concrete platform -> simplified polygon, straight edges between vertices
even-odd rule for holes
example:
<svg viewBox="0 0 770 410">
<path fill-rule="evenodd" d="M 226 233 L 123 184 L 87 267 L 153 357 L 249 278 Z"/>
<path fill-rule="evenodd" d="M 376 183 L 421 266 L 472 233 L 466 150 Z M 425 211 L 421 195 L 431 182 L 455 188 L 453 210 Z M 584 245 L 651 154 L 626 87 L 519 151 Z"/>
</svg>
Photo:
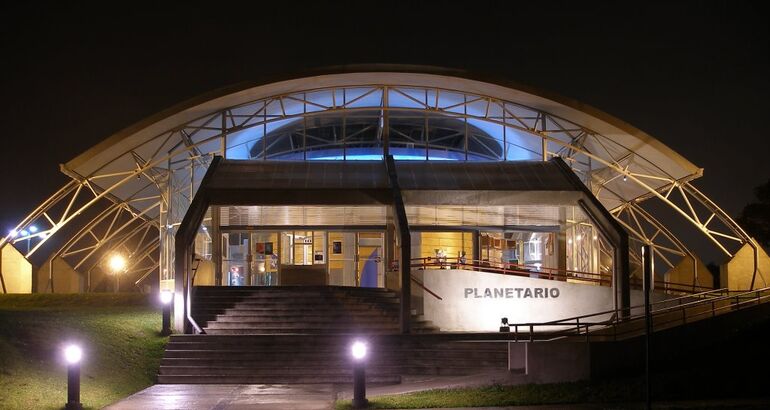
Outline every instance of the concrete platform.
<svg viewBox="0 0 770 410">
<path fill-rule="evenodd" d="M 324 410 L 333 409 L 336 393 L 331 385 L 196 385 L 192 384 L 180 385 L 166 384 L 168 385 L 155 385 L 104 408 L 111 410 L 159 409 L 168 410 L 220 410 L 265 409 L 315 410 Z"/>
</svg>

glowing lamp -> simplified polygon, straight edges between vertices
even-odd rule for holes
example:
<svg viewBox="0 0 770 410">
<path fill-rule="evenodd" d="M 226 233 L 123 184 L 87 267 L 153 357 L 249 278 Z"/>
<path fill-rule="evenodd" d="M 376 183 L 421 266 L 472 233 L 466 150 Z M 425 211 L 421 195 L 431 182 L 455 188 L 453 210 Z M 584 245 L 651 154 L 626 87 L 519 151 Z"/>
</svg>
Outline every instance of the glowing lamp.
<svg viewBox="0 0 770 410">
<path fill-rule="evenodd" d="M 64 357 L 67 363 L 67 401 L 65 407 L 66 410 L 82 410 L 82 405 L 80 402 L 80 363 L 82 359 L 82 350 L 79 346 L 70 344 L 66 346 L 63 351 Z"/>
<path fill-rule="evenodd" d="M 108 261 L 108 266 L 110 270 L 114 273 L 118 273 L 123 271 L 126 267 L 127 263 L 125 258 L 119 254 L 113 254 Z"/>
<path fill-rule="evenodd" d="M 172 291 L 166 290 L 162 290 L 160 293 L 160 300 L 162 304 L 162 323 L 161 336 L 167 336 L 172 333 L 171 328 L 171 307 L 174 295 Z"/>
<path fill-rule="evenodd" d="M 80 362 L 82 358 L 82 350 L 79 346 L 75 345 L 68 345 L 64 350 L 64 357 L 68 364 L 76 364 Z"/>
<path fill-rule="evenodd" d="M 351 347 L 351 353 L 354 359 L 359 361 L 365 358 L 367 354 L 367 345 L 360 341 L 355 341 Z"/>
</svg>

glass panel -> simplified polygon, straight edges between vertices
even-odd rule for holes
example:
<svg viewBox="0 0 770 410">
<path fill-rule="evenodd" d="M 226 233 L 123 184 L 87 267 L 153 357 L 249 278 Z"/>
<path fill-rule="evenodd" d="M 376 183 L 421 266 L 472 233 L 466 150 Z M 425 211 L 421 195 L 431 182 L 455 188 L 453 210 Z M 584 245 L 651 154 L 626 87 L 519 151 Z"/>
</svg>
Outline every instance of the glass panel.
<svg viewBox="0 0 770 410">
<path fill-rule="evenodd" d="M 358 286 L 365 287 L 384 287 L 383 241 L 383 234 L 376 232 L 363 232 L 358 234 L 358 262 L 357 266 L 358 272 Z"/>
<path fill-rule="evenodd" d="M 360 113 L 350 114 L 346 117 L 345 135 L 346 153 L 345 159 L 349 160 L 378 160 L 382 159 L 382 119 L 379 111 L 365 111 Z"/>
<path fill-rule="evenodd" d="M 250 265 L 249 261 L 251 256 L 250 254 L 248 233 L 230 233 L 228 234 L 223 234 L 223 244 L 225 244 L 225 253 L 223 256 L 223 269 L 225 270 L 224 279 L 225 283 L 230 286 L 243 286 L 251 284 Z"/>
<path fill-rule="evenodd" d="M 326 233 L 322 231 L 313 231 L 313 264 L 326 264 Z"/>
<path fill-rule="evenodd" d="M 328 261 L 328 284 L 338 286 L 356 286 L 356 234 L 353 232 L 329 232 Z"/>
<path fill-rule="evenodd" d="M 254 285 L 259 286 L 278 285 L 278 251 L 277 246 L 278 234 L 274 232 L 256 232 L 251 234 L 253 261 L 251 269 L 254 274 Z"/>
</svg>

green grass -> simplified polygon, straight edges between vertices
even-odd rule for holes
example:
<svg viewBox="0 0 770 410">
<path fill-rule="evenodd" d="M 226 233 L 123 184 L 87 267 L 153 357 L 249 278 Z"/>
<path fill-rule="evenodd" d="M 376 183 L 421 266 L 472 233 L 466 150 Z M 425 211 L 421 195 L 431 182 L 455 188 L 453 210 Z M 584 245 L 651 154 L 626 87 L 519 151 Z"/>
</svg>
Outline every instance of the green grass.
<svg viewBox="0 0 770 410">
<path fill-rule="evenodd" d="M 61 350 L 66 342 L 77 342 L 83 347 L 84 353 L 81 375 L 81 402 L 88 408 L 100 408 L 153 384 L 167 338 L 159 336 L 161 317 L 158 307 L 152 306 L 147 296 L 135 294 L 116 294 L 53 295 L 36 294 L 32 295 L 0 295 L 0 403 L 0 409 L 60 409 L 66 401 L 66 366 L 63 362 Z"/>
<path fill-rule="evenodd" d="M 575 403 L 634 401 L 641 400 L 642 384 L 638 381 L 633 381 L 592 383 L 586 382 L 547 384 L 536 384 L 508 386 L 499 385 L 471 388 L 439 389 L 405 394 L 370 397 L 370 408 L 379 409 L 439 408 L 446 407 L 486 407 Z M 336 405 L 337 410 L 352 409 L 350 400 L 339 400 Z"/>
</svg>

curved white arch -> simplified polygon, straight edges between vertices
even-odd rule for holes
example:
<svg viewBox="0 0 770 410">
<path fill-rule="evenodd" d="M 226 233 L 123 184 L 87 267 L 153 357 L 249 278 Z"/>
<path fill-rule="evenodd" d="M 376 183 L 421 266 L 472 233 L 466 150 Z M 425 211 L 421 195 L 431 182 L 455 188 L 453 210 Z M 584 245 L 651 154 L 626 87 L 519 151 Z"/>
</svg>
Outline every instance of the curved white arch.
<svg viewBox="0 0 770 410">
<path fill-rule="evenodd" d="M 630 204 L 657 197 L 694 225 L 727 255 L 731 255 L 730 242 L 755 244 L 735 222 L 688 182 L 702 175 L 702 170 L 654 138 L 611 116 L 577 102 L 524 87 L 497 84 L 463 76 L 417 72 L 369 71 L 363 72 L 329 73 L 256 85 L 250 84 L 213 93 L 184 103 L 119 132 L 62 166 L 62 171 L 74 179 L 17 225 L 17 232 L 38 220 L 51 227 L 35 237 L 39 240 L 27 256 L 37 251 L 45 241 L 92 206 L 105 200 L 130 206 L 135 216 L 157 221 L 162 237 L 169 237 L 165 231 L 181 218 L 211 155 L 226 155 L 238 132 L 274 122 L 323 114 L 343 113 L 376 108 L 384 115 L 394 110 L 432 113 L 459 118 L 502 130 L 504 144 L 506 129 L 523 139 L 545 159 L 555 155 L 562 156 L 609 210 L 618 210 Z M 106 243 L 98 241 L 85 252 L 90 258 Z M 8 236 L 0 240 L 0 245 L 28 239 Z M 84 235 L 97 225 L 86 221 Z M 676 191 L 684 202 L 676 203 L 671 195 Z M 113 236 L 124 228 L 109 226 Z M 53 218 L 51 214 L 58 205 L 61 216 Z M 68 254 L 77 253 L 69 242 Z M 715 220 L 721 222 L 721 227 L 714 227 Z"/>
</svg>

